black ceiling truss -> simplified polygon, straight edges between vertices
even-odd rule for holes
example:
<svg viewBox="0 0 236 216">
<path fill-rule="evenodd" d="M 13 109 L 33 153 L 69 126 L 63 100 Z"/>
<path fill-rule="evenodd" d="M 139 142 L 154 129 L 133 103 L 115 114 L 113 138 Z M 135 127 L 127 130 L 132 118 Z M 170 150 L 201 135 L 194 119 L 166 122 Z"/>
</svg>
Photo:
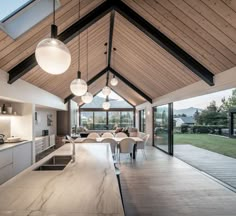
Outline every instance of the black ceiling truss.
<svg viewBox="0 0 236 216">
<path fill-rule="evenodd" d="M 214 84 L 214 74 L 197 61 L 190 55 L 182 49 L 176 44 L 162 33 L 156 28 L 148 22 L 142 17 L 128 6 L 126 4 L 119 0 L 120 1 L 115 1 L 115 10 L 128 20 L 130 22 L 143 32 L 159 45 L 172 55 L 187 67 L 194 73 L 199 77 L 205 81 L 208 85 L 213 86 Z"/>
<path fill-rule="evenodd" d="M 109 48 L 108 46 L 108 64 L 106 68 L 90 80 L 88 82 L 88 86 L 95 81 L 100 77 L 102 72 L 105 73 L 109 70 L 121 80 L 152 104 L 152 99 L 139 89 L 135 86 L 128 80 L 122 76 L 116 71 L 110 67 L 112 47 L 113 32 L 114 26 L 115 10 L 119 13 L 148 36 L 159 45 L 171 54 L 182 63 L 198 76 L 211 86 L 215 85 L 214 84 L 214 74 L 212 73 L 172 41 L 137 13 L 120 0 L 107 0 L 100 5 L 92 11 L 83 17 L 78 21 L 68 28 L 58 36 L 58 39 L 66 43 L 67 43 L 86 29 L 110 12 L 111 12 L 110 23 Z M 9 79 L 8 83 L 11 84 L 21 77 L 37 65 L 34 53 L 20 63 L 9 71 Z M 74 95 L 70 95 L 65 99 L 65 103 L 66 102 L 74 97 Z"/>
<path fill-rule="evenodd" d="M 115 16 L 115 12 L 114 9 L 111 13 L 110 20 L 110 28 L 109 37 L 108 52 L 108 67 L 110 67 L 111 60 L 112 48 L 113 37 L 114 25 Z"/>
<path fill-rule="evenodd" d="M 87 84 L 90 85 L 106 73 L 109 74 L 109 71 L 114 75 L 116 76 L 123 82 L 133 90 L 140 95 L 145 99 L 151 103 L 152 103 L 152 99 L 148 96 L 142 91 L 133 84 L 119 73 L 112 68 L 111 67 L 107 67 L 104 69 L 88 81 Z M 75 97 L 75 95 L 71 94 L 69 96 L 65 98 L 64 103 L 68 103 L 67 102 Z M 106 83 L 107 83 L 107 81 L 106 79 Z M 108 76 L 106 78 L 107 80 L 107 78 Z"/>
</svg>

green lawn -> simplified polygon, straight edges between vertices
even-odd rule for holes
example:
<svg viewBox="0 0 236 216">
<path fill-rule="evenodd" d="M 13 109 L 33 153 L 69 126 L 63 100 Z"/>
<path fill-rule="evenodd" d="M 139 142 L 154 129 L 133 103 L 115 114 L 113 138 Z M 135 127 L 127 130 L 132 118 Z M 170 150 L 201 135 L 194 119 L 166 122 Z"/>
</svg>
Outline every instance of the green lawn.
<svg viewBox="0 0 236 216">
<path fill-rule="evenodd" d="M 190 144 L 195 146 L 225 155 L 231 157 L 236 158 L 236 139 L 220 137 L 221 136 L 216 136 L 205 134 L 174 134 L 174 144 Z"/>
</svg>

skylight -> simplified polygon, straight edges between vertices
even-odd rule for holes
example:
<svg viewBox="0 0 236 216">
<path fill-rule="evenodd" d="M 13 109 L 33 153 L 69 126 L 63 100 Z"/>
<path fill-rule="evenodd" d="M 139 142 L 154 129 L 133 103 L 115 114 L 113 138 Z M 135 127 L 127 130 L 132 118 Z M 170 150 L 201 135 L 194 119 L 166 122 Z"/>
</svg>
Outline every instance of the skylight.
<svg viewBox="0 0 236 216">
<path fill-rule="evenodd" d="M 0 21 L 3 22 L 16 13 L 33 1 L 34 0 L 4 0 L 0 0 L 0 6 L 1 4 L 0 11 Z"/>
<path fill-rule="evenodd" d="M 0 28 L 10 36 L 11 38 L 16 39 L 35 25 L 51 14 L 52 14 L 53 10 L 53 0 L 0 0 Z M 57 10 L 60 6 L 60 1 L 56 0 L 56 8 Z"/>
</svg>

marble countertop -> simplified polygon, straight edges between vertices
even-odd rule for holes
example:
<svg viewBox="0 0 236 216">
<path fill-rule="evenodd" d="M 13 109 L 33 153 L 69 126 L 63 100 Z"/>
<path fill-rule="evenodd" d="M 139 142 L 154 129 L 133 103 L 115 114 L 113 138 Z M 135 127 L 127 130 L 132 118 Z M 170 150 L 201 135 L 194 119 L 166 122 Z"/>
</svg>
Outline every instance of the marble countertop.
<svg viewBox="0 0 236 216">
<path fill-rule="evenodd" d="M 124 215 L 119 188 L 114 168 L 112 156 L 109 144 L 85 144 L 76 145 L 76 155 L 74 163 L 69 163 L 63 171 L 32 171 L 54 155 L 71 155 L 72 149 L 72 144 L 66 144 L 26 170 L 2 185 L 0 187 L 0 216 L 76 216 L 103 215 Z"/>
<path fill-rule="evenodd" d="M 11 143 L 5 143 L 0 145 L 0 151 L 1 151 L 11 148 L 15 147 L 19 145 L 25 144 L 26 143 L 31 141 L 25 140 L 23 141 Z"/>
</svg>

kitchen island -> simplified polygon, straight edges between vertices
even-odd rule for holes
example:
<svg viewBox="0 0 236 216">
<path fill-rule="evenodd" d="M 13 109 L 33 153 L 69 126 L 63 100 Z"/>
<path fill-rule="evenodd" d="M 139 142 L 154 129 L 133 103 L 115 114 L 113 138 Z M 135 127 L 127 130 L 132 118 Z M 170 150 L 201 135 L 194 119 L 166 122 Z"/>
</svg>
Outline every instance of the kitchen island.
<svg viewBox="0 0 236 216">
<path fill-rule="evenodd" d="M 120 193 L 113 163 L 112 155 L 109 144 L 80 144 L 76 145 L 76 154 L 74 163 L 70 162 L 64 170 L 56 171 L 33 171 L 38 167 L 48 161 L 52 156 L 59 155 L 71 155 L 72 151 L 72 144 L 66 144 L 12 179 L 4 184 L 0 186 L 0 215 L 15 216 L 47 216 L 51 215 L 58 216 L 81 215 L 85 216 L 94 215 L 124 215 Z"/>
</svg>

